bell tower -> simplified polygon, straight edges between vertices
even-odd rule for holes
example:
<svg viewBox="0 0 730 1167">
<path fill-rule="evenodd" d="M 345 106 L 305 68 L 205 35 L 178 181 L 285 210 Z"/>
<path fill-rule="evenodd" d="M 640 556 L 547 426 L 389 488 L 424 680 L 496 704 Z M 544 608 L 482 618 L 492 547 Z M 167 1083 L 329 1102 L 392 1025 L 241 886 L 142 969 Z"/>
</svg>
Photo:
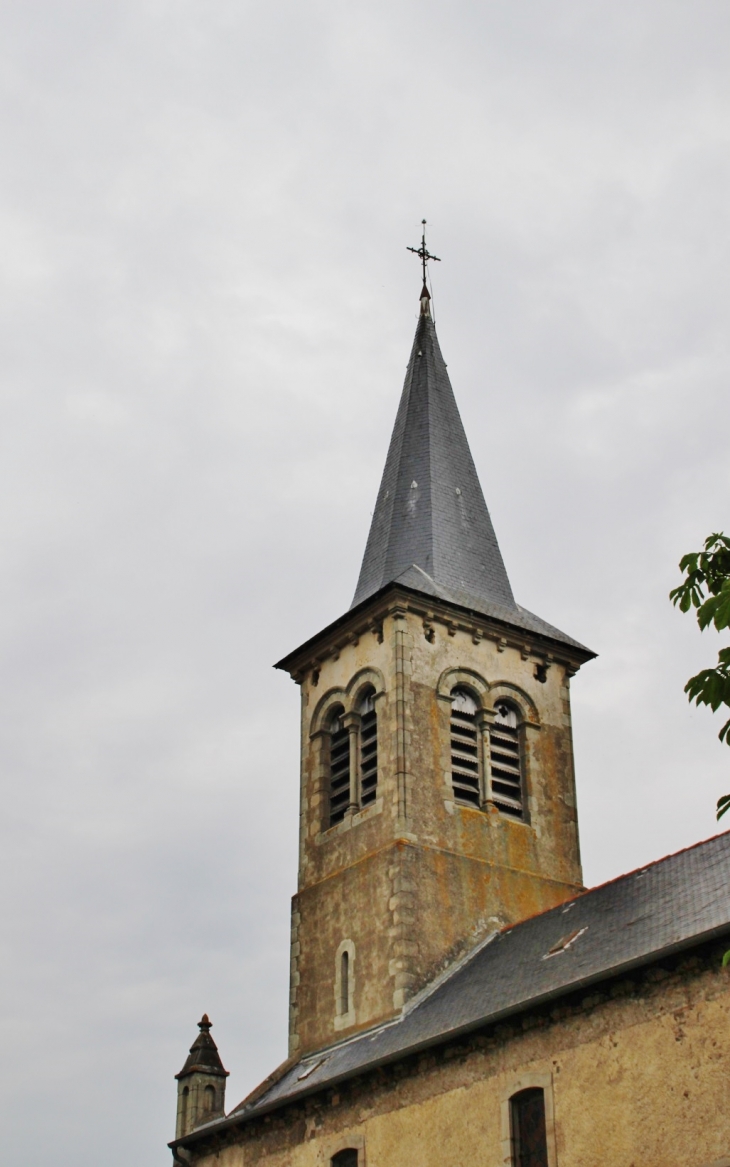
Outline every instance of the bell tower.
<svg viewBox="0 0 730 1167">
<path fill-rule="evenodd" d="M 298 890 L 292 901 L 290 1054 L 306 1053 L 397 1015 L 407 1001 L 454 960 L 494 930 L 571 898 L 582 886 L 576 807 L 570 709 L 570 677 L 595 654 L 515 602 L 439 346 L 424 282 L 418 324 L 355 596 L 348 612 L 278 663 L 301 687 L 301 798 Z"/>
</svg>

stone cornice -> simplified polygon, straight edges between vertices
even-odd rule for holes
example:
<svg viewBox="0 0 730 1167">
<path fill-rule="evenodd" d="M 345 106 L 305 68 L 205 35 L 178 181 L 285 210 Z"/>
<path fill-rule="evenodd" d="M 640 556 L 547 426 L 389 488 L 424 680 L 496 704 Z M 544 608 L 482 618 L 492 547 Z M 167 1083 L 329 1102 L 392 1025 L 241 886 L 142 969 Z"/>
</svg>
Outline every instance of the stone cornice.
<svg viewBox="0 0 730 1167">
<path fill-rule="evenodd" d="M 441 626 L 450 637 L 461 631 L 470 636 L 476 645 L 482 640 L 494 641 L 499 652 L 511 647 L 518 650 L 524 659 L 534 658 L 540 666 L 548 669 L 553 662 L 561 665 L 571 677 L 581 665 L 595 656 L 590 650 L 568 644 L 475 611 L 413 591 L 398 584 L 393 584 L 374 597 L 344 615 L 276 663 L 275 668 L 288 672 L 297 683 L 301 683 L 308 672 L 316 669 L 327 659 L 337 659 L 343 648 L 372 633 L 382 642 L 384 619 L 410 612 L 422 619 L 425 640 L 433 642 L 436 626 Z"/>
</svg>

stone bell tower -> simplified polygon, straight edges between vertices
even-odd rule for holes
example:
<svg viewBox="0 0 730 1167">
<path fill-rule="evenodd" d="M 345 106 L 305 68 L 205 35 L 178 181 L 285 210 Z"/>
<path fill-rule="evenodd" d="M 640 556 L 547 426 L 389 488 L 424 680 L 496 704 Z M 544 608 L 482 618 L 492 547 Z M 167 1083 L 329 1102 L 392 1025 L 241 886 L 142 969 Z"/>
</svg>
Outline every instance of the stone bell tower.
<svg viewBox="0 0 730 1167">
<path fill-rule="evenodd" d="M 415 337 L 354 600 L 350 610 L 279 663 L 301 687 L 301 804 L 298 890 L 292 905 L 290 1053 L 305 1053 L 397 1015 L 407 1001 L 443 969 L 490 932 L 572 897 L 582 886 L 575 796 L 569 680 L 594 653 L 515 603 L 440 349 L 425 284 Z"/>
<path fill-rule="evenodd" d="M 175 1076 L 178 1082 L 178 1097 L 176 1131 L 176 1139 L 181 1138 L 200 1125 L 223 1115 L 225 1111 L 225 1092 L 227 1072 L 223 1067 L 216 1044 L 209 1032 L 213 1025 L 205 1013 L 198 1025 L 200 1032 L 190 1048 L 189 1055 L 182 1070 Z"/>
</svg>

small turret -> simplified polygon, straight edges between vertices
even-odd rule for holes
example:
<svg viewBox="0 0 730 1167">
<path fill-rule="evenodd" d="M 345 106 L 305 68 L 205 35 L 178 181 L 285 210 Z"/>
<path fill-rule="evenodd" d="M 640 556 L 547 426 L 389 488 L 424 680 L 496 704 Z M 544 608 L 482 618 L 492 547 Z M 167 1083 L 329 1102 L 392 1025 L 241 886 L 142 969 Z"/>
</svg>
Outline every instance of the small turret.
<svg viewBox="0 0 730 1167">
<path fill-rule="evenodd" d="M 195 1128 L 225 1113 L 225 1081 L 228 1073 L 223 1067 L 216 1044 L 210 1034 L 212 1024 L 205 1013 L 199 1023 L 199 1034 L 190 1048 L 189 1055 L 181 1071 L 175 1076 L 178 1082 L 176 1138 L 182 1138 Z"/>
</svg>

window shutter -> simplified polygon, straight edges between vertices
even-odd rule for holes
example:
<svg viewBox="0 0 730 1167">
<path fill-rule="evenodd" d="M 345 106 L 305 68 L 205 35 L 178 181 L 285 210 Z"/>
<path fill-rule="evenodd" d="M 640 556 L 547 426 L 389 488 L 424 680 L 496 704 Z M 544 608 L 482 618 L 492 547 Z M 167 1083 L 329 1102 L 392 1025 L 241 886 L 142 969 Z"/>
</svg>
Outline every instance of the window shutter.
<svg viewBox="0 0 730 1167">
<path fill-rule="evenodd" d="M 331 721 L 330 730 L 329 768 L 330 772 L 329 793 L 329 826 L 335 825 L 344 818 L 350 799 L 350 736 L 348 730 L 342 725 L 342 714 L 338 713 Z"/>
<path fill-rule="evenodd" d="M 476 724 L 476 702 L 466 690 L 456 688 L 452 694 L 451 727 L 451 756 L 452 784 L 456 801 L 479 808 L 481 803 L 479 772 L 478 730 Z"/>
<path fill-rule="evenodd" d="M 360 705 L 361 722 L 360 727 L 360 789 L 361 805 L 365 806 L 375 801 L 377 792 L 378 757 L 377 752 L 377 715 L 374 703 L 374 694 L 370 693 L 363 700 Z"/>
<path fill-rule="evenodd" d="M 523 818 L 523 790 L 520 751 L 516 711 L 507 704 L 499 704 L 497 708 L 497 714 L 490 730 L 491 798 L 500 811 L 518 818 Z"/>
</svg>

